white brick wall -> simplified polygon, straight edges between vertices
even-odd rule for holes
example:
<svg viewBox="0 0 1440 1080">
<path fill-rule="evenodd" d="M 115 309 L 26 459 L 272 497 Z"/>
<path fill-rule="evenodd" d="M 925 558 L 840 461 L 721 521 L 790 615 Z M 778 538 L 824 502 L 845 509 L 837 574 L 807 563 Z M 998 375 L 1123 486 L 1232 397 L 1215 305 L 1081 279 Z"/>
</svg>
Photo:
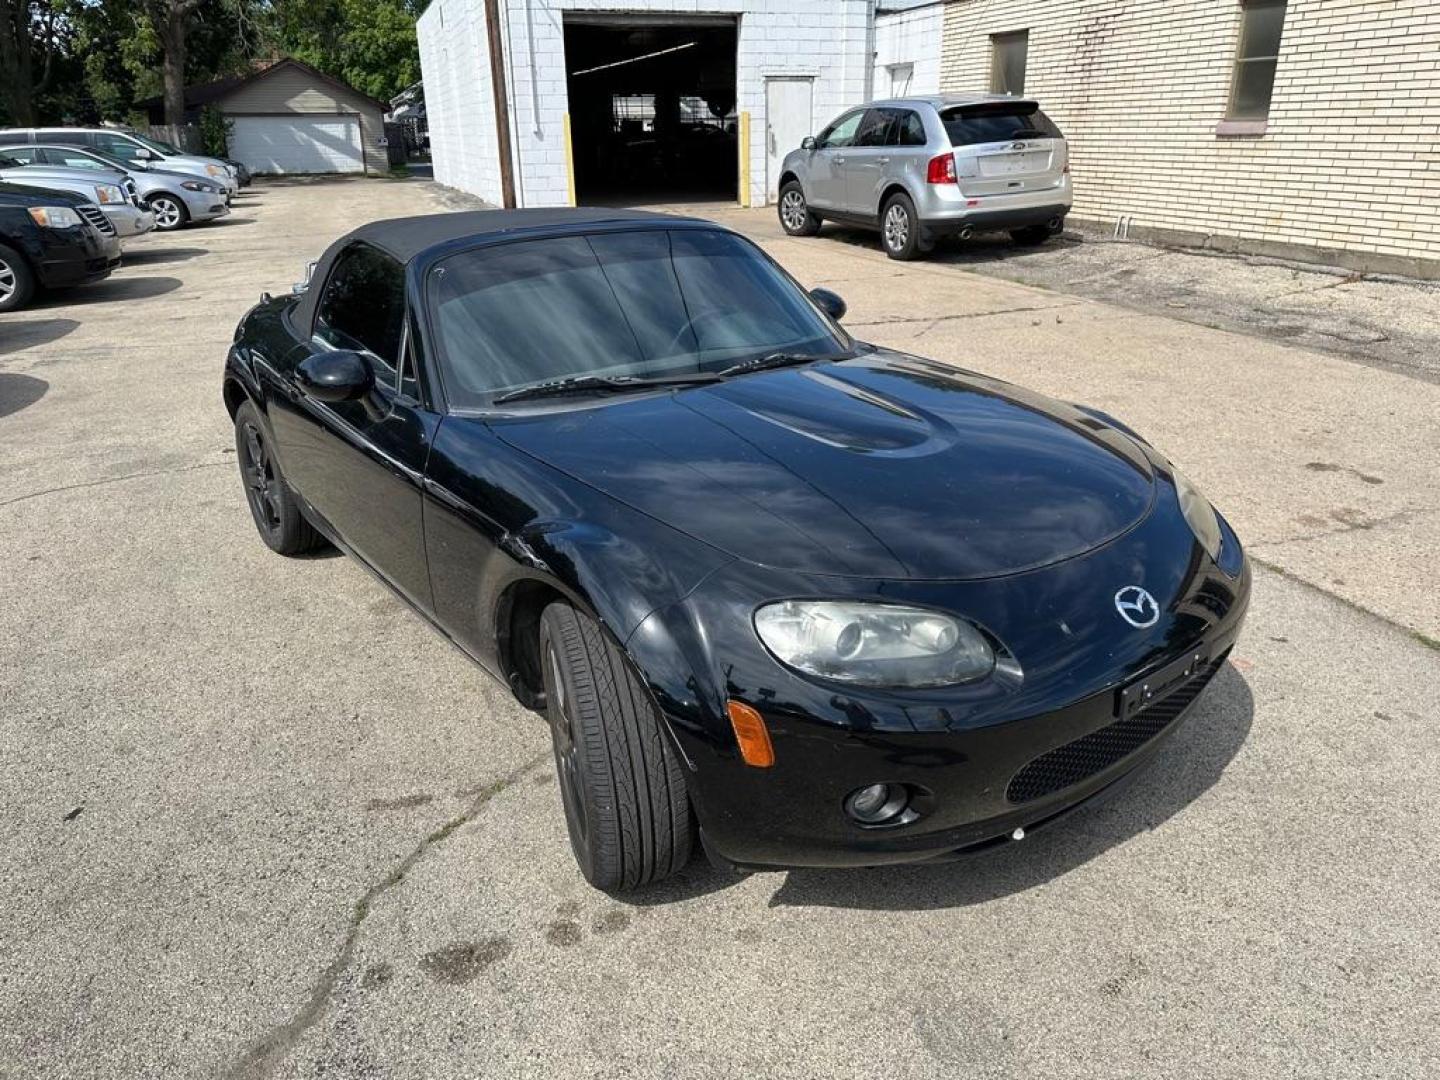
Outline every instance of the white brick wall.
<svg viewBox="0 0 1440 1080">
<path fill-rule="evenodd" d="M 846 107 L 867 98 L 873 0 L 528 0 L 502 0 L 518 199 L 521 206 L 563 205 L 567 199 L 562 120 L 568 108 L 562 20 L 565 11 L 738 14 L 737 110 L 751 113 L 749 162 L 752 203 L 764 203 L 766 190 L 765 123 L 765 76 L 798 75 L 814 77 L 812 130 L 817 130 Z M 419 21 L 422 68 L 437 180 L 497 203 L 500 197 L 482 0 L 435 0 Z M 445 27 L 438 25 L 443 4 Z"/>
<path fill-rule="evenodd" d="M 907 93 L 911 95 L 932 95 L 939 92 L 941 83 L 941 58 L 945 5 L 941 0 L 928 5 L 904 11 L 881 12 L 875 19 L 875 66 L 873 92 L 875 98 L 891 97 L 890 66 L 900 64 L 913 64 L 913 72 Z"/>
<path fill-rule="evenodd" d="M 1027 90 L 1065 130 L 1070 142 L 1078 216 L 1107 220 L 1133 214 L 1136 225 L 1407 259 L 1440 259 L 1440 0 L 1290 0 L 1268 128 L 1261 138 L 1217 138 L 1216 128 L 1226 111 L 1240 18 L 1239 0 L 951 0 L 945 13 L 942 85 L 947 92 L 988 88 L 991 33 L 1029 29 Z"/>
</svg>

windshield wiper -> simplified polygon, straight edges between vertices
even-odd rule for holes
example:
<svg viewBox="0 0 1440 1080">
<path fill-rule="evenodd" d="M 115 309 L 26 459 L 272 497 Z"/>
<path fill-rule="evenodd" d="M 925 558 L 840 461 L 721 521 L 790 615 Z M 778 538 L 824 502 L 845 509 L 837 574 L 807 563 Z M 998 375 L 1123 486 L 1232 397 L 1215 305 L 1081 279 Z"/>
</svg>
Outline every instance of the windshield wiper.
<svg viewBox="0 0 1440 1080">
<path fill-rule="evenodd" d="M 719 374 L 722 377 L 729 377 L 740 374 L 808 363 L 815 361 L 835 358 L 809 354 L 782 352 L 771 353 L 761 357 L 745 361 L 722 370 Z"/>
<path fill-rule="evenodd" d="M 501 394 L 493 400 L 495 404 L 523 400 L 588 392 L 619 393 L 661 387 L 711 384 L 720 381 L 721 375 L 707 373 L 645 378 L 627 376 L 611 377 L 587 375 L 564 378 L 520 388 Z"/>
</svg>

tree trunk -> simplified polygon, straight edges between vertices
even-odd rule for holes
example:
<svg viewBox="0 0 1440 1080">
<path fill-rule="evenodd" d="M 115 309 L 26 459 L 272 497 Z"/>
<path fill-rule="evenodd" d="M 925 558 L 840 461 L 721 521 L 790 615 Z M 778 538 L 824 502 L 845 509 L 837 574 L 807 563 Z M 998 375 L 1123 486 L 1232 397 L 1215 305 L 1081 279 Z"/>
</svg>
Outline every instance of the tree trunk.
<svg viewBox="0 0 1440 1080">
<path fill-rule="evenodd" d="M 14 125 L 25 127 L 34 126 L 36 122 L 33 100 L 33 87 L 29 0 L 0 0 L 0 98 Z"/>
<path fill-rule="evenodd" d="M 164 84 L 164 112 L 166 125 L 182 125 L 185 120 L 185 74 L 187 22 L 191 5 L 173 2 L 166 5 L 166 19 L 159 28 L 163 53 L 162 68 Z"/>
</svg>

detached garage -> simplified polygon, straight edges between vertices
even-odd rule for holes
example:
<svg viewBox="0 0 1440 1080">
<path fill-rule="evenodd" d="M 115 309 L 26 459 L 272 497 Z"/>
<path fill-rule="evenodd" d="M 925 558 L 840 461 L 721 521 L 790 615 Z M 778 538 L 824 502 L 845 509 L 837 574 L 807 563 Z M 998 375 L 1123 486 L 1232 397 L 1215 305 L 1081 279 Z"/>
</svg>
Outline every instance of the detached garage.
<svg viewBox="0 0 1440 1080">
<path fill-rule="evenodd" d="M 216 106 L 230 121 L 229 156 L 258 174 L 335 173 L 384 173 L 388 168 L 386 149 L 382 146 L 384 104 L 299 61 L 290 58 L 274 61 L 248 75 L 186 89 L 187 118 L 195 119 L 205 107 Z"/>
</svg>

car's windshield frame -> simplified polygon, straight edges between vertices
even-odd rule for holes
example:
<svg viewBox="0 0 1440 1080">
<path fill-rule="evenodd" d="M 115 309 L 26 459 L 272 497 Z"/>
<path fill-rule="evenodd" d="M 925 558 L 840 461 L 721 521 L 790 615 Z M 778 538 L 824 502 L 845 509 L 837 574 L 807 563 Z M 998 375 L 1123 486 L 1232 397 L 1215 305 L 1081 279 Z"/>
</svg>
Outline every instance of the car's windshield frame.
<svg viewBox="0 0 1440 1080">
<path fill-rule="evenodd" d="M 127 131 L 119 133 L 137 142 L 148 149 L 165 156 L 178 156 L 183 153 L 179 149 L 162 142 L 147 137 L 134 132 Z"/>
<path fill-rule="evenodd" d="M 508 246 L 553 240 L 605 236 L 627 233 L 684 232 L 711 233 L 743 243 L 751 255 L 764 261 L 814 312 L 833 337 L 837 350 L 832 354 L 816 354 L 815 362 L 844 360 L 857 356 L 858 343 L 818 305 L 807 289 L 750 238 L 707 222 L 678 220 L 673 222 L 595 222 L 569 229 L 546 229 L 523 234 L 480 238 L 478 242 L 451 241 L 412 261 L 408 274 L 421 318 L 426 364 L 438 407 L 450 415 L 481 416 L 512 413 L 519 408 L 558 408 L 589 407 L 602 400 L 618 400 L 628 395 L 607 394 L 602 397 L 584 394 L 510 404 L 495 399 L 520 387 L 508 387 L 488 392 L 480 403 L 457 402 L 449 370 L 450 360 L 446 355 L 433 270 L 440 264 L 455 257 Z M 778 351 L 775 346 L 767 346 L 743 355 L 714 360 L 713 367 L 698 367 L 671 373 L 714 372 Z M 640 384 L 633 393 L 657 392 Z M 649 374 L 663 378 L 667 372 L 654 371 Z M 601 369 L 576 374 L 604 374 Z"/>
</svg>

